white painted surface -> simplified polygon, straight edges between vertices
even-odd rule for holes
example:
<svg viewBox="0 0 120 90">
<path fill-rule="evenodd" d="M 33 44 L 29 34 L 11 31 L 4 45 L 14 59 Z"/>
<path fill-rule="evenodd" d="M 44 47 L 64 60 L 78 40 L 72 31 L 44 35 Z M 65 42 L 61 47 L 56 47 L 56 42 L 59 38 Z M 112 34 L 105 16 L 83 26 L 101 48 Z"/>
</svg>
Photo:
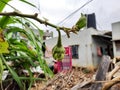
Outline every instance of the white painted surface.
<svg viewBox="0 0 120 90">
<path fill-rule="evenodd" d="M 102 33 L 92 28 L 88 28 L 90 29 L 86 29 L 81 31 L 80 30 L 78 34 L 71 33 L 70 35 L 70 39 L 69 37 L 68 39 L 66 35 L 62 36 L 62 43 L 64 47 L 74 45 L 79 45 L 79 49 L 78 51 L 79 55 L 79 59 L 72 59 L 72 65 L 75 66 L 87 67 L 91 66 L 90 67 L 98 64 L 99 63 L 98 60 L 99 59 L 96 55 L 95 57 L 96 53 L 95 55 L 96 51 L 96 44 L 93 44 L 96 42 L 93 42 L 92 35 L 94 34 L 96 35 Z M 49 39 L 45 41 L 47 46 L 49 46 L 51 49 L 57 42 L 57 37 L 51 39 Z M 94 55 L 94 61 L 93 58 L 93 53 Z"/>
</svg>

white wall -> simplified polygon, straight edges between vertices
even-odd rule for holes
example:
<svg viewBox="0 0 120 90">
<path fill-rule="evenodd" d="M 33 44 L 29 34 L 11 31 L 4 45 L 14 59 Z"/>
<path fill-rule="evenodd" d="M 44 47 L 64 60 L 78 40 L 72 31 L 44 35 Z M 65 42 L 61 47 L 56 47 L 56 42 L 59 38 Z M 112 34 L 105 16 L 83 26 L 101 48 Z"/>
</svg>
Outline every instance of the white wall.
<svg viewBox="0 0 120 90">
<path fill-rule="evenodd" d="M 113 23 L 112 26 L 112 39 L 115 40 L 120 40 L 120 22 L 115 22 L 117 23 Z"/>
<path fill-rule="evenodd" d="M 92 53 L 92 41 L 91 34 L 96 34 L 97 32 L 95 29 L 91 28 L 88 29 L 80 31 L 79 32 L 78 34 L 71 33 L 70 35 L 70 39 L 69 37 L 68 39 L 66 35 L 62 36 L 62 42 L 64 47 L 71 45 L 79 45 L 79 51 L 78 49 L 79 53 L 79 59 L 73 59 L 72 61 L 72 65 L 75 66 L 81 66 L 85 67 L 89 66 L 93 66 Z M 47 46 L 51 48 L 57 43 L 57 37 L 53 38 L 52 38 L 45 41 Z"/>
<path fill-rule="evenodd" d="M 114 53 L 114 57 L 116 57 L 120 56 L 120 22 L 116 22 L 112 24 L 112 33 L 113 47 Z M 116 46 L 116 41 L 118 41 L 119 39 L 119 44 L 117 48 Z M 116 49 L 119 48 L 119 50 Z"/>
</svg>

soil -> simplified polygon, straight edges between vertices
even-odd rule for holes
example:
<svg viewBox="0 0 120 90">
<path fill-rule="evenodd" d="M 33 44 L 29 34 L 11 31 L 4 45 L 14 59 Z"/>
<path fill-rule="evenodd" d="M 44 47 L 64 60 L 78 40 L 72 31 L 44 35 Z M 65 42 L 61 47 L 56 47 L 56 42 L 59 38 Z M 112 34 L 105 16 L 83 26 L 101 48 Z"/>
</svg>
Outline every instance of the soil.
<svg viewBox="0 0 120 90">
<path fill-rule="evenodd" d="M 64 71 L 63 71 L 54 75 L 55 76 L 51 79 L 48 79 L 47 82 L 37 82 L 35 87 L 32 87 L 31 90 L 69 90 L 73 87 L 79 83 L 83 83 L 82 82 L 91 80 L 93 77 L 93 75 L 96 73 L 93 71 L 91 71 L 85 68 L 79 68 L 81 67 L 77 68 L 79 67 L 75 67 L 70 70 Z M 85 88 L 82 90 L 88 90 L 89 87 Z"/>
</svg>

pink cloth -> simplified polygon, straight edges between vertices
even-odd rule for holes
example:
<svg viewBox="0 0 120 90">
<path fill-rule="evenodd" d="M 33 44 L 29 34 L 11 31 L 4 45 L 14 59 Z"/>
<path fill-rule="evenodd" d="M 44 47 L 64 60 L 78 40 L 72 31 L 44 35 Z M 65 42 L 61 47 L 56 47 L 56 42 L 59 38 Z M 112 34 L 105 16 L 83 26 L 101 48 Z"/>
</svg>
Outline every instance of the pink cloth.
<svg viewBox="0 0 120 90">
<path fill-rule="evenodd" d="M 101 48 L 99 47 L 97 47 L 97 54 L 98 56 L 102 56 Z"/>
</svg>

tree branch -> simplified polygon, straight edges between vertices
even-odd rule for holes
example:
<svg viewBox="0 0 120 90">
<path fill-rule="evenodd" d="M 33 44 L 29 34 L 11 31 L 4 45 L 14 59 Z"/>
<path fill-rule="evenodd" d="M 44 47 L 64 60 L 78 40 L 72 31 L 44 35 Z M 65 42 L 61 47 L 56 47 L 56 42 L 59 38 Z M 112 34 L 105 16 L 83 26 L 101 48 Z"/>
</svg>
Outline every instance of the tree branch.
<svg viewBox="0 0 120 90">
<path fill-rule="evenodd" d="M 116 65 L 114 69 L 110 72 L 107 74 L 106 78 L 107 80 L 111 80 L 112 76 L 120 69 L 120 66 L 118 65 Z"/>
<path fill-rule="evenodd" d="M 77 33 L 76 31 L 70 28 L 62 27 L 55 25 L 46 21 L 42 20 L 37 17 L 39 15 L 36 13 L 31 15 L 29 14 L 24 14 L 16 12 L 3 12 L 5 13 L 1 12 L 0 15 L 3 16 L 16 16 L 29 18 L 33 19 L 37 21 L 41 24 L 49 25 L 50 26 L 54 28 L 60 28 L 60 30 L 63 30 L 68 36 L 69 38 L 69 34 L 70 32 Z"/>
<path fill-rule="evenodd" d="M 110 81 L 112 82 L 106 82 L 103 86 L 101 90 L 107 90 L 113 85 L 116 83 L 120 82 L 120 76 L 116 77 L 115 78 Z"/>
</svg>

